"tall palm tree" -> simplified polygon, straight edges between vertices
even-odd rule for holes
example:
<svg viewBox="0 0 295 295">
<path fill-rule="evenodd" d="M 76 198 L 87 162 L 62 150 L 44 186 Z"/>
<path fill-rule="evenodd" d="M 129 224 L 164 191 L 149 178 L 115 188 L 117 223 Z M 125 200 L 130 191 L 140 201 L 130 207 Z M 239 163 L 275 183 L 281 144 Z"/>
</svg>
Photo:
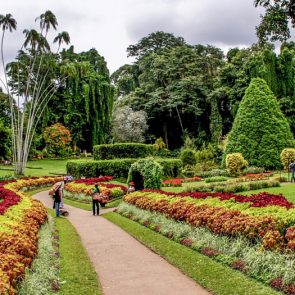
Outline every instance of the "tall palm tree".
<svg viewBox="0 0 295 295">
<path fill-rule="evenodd" d="M 52 27 L 56 30 L 58 24 L 56 16 L 49 10 L 47 10 L 47 11 L 39 16 L 36 20 L 40 19 L 40 22 L 41 34 L 45 28 L 46 34 L 46 36 L 49 30 L 51 26 Z"/>
<path fill-rule="evenodd" d="M 55 43 L 58 42 L 58 48 L 57 52 L 59 52 L 60 47 L 63 42 L 68 45 L 70 42 L 70 37 L 68 33 L 69 32 L 64 31 L 60 33 L 54 38 L 53 42 Z"/>
<path fill-rule="evenodd" d="M 35 52 L 36 49 L 40 42 L 40 34 L 34 29 L 30 29 L 32 30 L 25 29 L 23 32 L 25 35 L 24 47 L 27 48 L 27 47 L 30 43 L 32 51 Z"/>
</svg>

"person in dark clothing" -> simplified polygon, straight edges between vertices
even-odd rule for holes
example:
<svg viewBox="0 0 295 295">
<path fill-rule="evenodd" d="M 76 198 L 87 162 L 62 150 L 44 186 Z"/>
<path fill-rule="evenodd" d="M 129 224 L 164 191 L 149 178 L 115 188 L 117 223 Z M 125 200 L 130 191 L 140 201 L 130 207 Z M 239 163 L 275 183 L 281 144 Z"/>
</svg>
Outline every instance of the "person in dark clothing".
<svg viewBox="0 0 295 295">
<path fill-rule="evenodd" d="M 95 184 L 95 186 L 92 193 L 92 203 L 93 215 L 95 215 L 95 210 L 97 213 L 98 216 L 99 214 L 99 206 L 100 190 L 98 184 Z M 95 209 L 96 207 L 96 211 Z"/>
<path fill-rule="evenodd" d="M 56 211 L 56 217 L 59 217 L 60 215 L 60 211 L 61 197 L 61 193 L 60 186 L 54 193 L 53 197 L 54 199 L 54 207 Z"/>
<path fill-rule="evenodd" d="M 292 161 L 289 166 L 290 172 L 292 173 L 291 176 L 291 182 L 295 182 L 295 165 L 294 161 Z"/>
</svg>

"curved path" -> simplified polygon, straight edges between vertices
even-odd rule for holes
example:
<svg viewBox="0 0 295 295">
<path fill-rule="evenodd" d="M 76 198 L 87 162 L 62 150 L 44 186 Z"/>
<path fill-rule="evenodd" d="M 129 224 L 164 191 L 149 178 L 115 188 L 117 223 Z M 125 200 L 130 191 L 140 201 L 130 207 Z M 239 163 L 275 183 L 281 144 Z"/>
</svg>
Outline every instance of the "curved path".
<svg viewBox="0 0 295 295">
<path fill-rule="evenodd" d="M 210 293 L 198 285 L 165 260 L 144 246 L 124 231 L 107 220 L 98 216 L 93 216 L 91 212 L 67 205 L 66 207 L 70 214 L 68 218 L 75 227 L 92 262 L 98 275 L 103 291 L 104 295 L 178 295 L 182 294 L 189 295 L 209 295 Z M 52 201 L 48 196 L 48 191 L 43 191 L 32 197 L 39 200 L 46 206 L 52 208 Z M 110 210 L 101 210 L 102 213 Z"/>
</svg>

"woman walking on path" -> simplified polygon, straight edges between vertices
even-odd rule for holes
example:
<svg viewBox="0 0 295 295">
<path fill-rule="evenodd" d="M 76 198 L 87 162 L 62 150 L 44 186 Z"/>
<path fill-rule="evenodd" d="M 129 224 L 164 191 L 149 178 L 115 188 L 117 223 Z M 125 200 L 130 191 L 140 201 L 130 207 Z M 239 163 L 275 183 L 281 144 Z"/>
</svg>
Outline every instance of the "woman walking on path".
<svg viewBox="0 0 295 295">
<path fill-rule="evenodd" d="M 53 197 L 54 199 L 54 207 L 56 211 L 56 217 L 59 217 L 60 215 L 60 206 L 62 199 L 62 195 L 61 186 L 59 186 L 54 193 Z"/>
<path fill-rule="evenodd" d="M 100 190 L 98 184 L 96 183 L 92 193 L 92 202 L 93 214 L 95 217 L 95 211 L 97 212 L 97 215 L 99 215 L 99 206 Z M 95 207 L 96 207 L 97 210 L 95 210 Z"/>
</svg>

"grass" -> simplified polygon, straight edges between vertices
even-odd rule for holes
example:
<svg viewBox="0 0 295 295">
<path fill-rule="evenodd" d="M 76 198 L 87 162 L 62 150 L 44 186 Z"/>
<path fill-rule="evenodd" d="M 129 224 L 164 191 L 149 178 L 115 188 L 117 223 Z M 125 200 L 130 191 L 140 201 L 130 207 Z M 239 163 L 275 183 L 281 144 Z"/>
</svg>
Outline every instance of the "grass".
<svg viewBox="0 0 295 295">
<path fill-rule="evenodd" d="M 65 218 L 61 217 L 56 219 L 56 227 L 59 233 L 60 268 L 61 288 L 59 294 L 64 295 L 80 294 L 87 295 L 101 295 L 102 291 L 94 268 L 81 242 L 80 238 L 72 224 Z M 53 210 L 49 210 L 50 214 L 54 216 Z"/>
<path fill-rule="evenodd" d="M 179 268 L 184 273 L 201 285 L 216 295 L 269 295 L 282 294 L 254 280 L 247 277 L 241 273 L 230 268 L 222 265 L 205 256 L 198 253 L 184 246 L 172 241 L 165 237 L 147 228 L 116 213 L 107 213 L 102 216 L 120 227 L 150 249 L 164 258 L 169 262 Z"/>
</svg>

